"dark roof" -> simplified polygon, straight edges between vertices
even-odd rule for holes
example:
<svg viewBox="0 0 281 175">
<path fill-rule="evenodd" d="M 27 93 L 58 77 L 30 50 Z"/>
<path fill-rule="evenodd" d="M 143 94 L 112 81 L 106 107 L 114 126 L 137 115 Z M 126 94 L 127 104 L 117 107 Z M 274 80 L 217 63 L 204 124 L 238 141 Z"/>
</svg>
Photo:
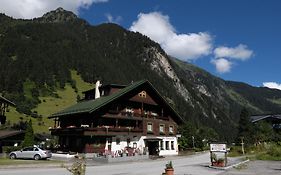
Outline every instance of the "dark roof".
<svg viewBox="0 0 281 175">
<path fill-rule="evenodd" d="M 270 118 L 273 119 L 281 120 L 281 114 L 277 114 L 275 115 L 269 114 L 271 115 L 255 115 L 250 117 L 251 122 L 255 123 L 255 122 L 266 119 Z"/>
<path fill-rule="evenodd" d="M 7 130 L 0 130 L 0 139 L 2 139 L 13 136 L 18 135 L 24 133 L 24 131 L 17 131 L 13 130 L 15 131 Z"/>
<path fill-rule="evenodd" d="M 2 101 L 10 105 L 15 106 L 15 104 L 7 99 L 1 96 L 0 97 L 0 101 Z"/>
<path fill-rule="evenodd" d="M 92 100 L 80 102 L 61 111 L 51 115 L 49 118 L 54 118 L 64 116 L 81 113 L 91 113 L 117 99 L 130 92 L 141 85 L 145 84 L 145 83 L 149 85 L 167 106 L 178 118 L 182 123 L 184 121 L 179 115 L 162 97 L 159 93 L 151 84 L 151 83 L 146 80 L 142 80 L 137 82 L 136 82 L 108 96 L 104 96 L 94 100 Z"/>
</svg>

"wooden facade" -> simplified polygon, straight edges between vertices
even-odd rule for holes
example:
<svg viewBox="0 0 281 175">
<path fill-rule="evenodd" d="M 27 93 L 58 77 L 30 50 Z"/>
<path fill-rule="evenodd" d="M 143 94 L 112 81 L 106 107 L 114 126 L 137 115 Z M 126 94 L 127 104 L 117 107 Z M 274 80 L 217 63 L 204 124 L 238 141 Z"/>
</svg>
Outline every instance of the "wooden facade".
<svg viewBox="0 0 281 175">
<path fill-rule="evenodd" d="M 157 149 L 166 144 L 166 148 L 169 147 L 171 154 L 177 154 L 177 142 L 176 137 L 178 125 L 184 121 L 181 118 L 158 93 L 148 81 L 140 81 L 127 86 L 113 85 L 109 85 L 98 87 L 101 93 L 101 97 L 97 99 L 93 99 L 95 90 L 90 90 L 85 92 L 85 100 L 77 104 L 51 116 L 55 121 L 54 127 L 51 130 L 52 135 L 59 136 L 60 148 L 65 151 L 84 152 L 88 153 L 93 152 L 99 153 L 107 151 L 116 153 L 127 148 L 131 148 L 143 152 L 146 148 L 153 154 L 157 153 Z M 162 152 L 165 153 L 164 149 Z"/>
</svg>

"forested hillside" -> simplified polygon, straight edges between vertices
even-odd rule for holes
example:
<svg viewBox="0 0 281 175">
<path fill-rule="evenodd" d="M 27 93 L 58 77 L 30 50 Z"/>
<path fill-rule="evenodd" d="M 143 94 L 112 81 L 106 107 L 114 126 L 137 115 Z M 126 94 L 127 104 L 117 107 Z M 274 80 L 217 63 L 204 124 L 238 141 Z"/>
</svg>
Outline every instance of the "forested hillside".
<svg viewBox="0 0 281 175">
<path fill-rule="evenodd" d="M 36 115 L 33 109 L 43 102 L 39 97 L 48 97 L 61 98 L 56 91 L 64 89 L 67 85 L 71 85 L 73 89 L 80 90 L 76 86 L 76 82 L 70 72 L 75 70 L 84 81 L 92 84 L 97 80 L 101 80 L 103 84 L 110 83 L 126 84 L 143 79 L 148 79 L 180 114 L 184 118 L 197 126 L 206 126 L 214 128 L 222 137 L 227 137 L 230 141 L 234 137 L 239 114 L 242 107 L 246 107 L 253 113 L 281 113 L 281 91 L 264 88 L 258 88 L 238 83 L 224 81 L 195 66 L 170 57 L 161 49 L 160 45 L 139 33 L 131 32 L 115 24 L 103 24 L 96 26 L 92 26 L 72 13 L 59 8 L 39 18 L 31 20 L 16 20 L 1 14 L 0 19 L 0 93 L 17 104 L 17 111 L 30 115 Z M 264 94 L 257 97 L 257 93 Z"/>
</svg>

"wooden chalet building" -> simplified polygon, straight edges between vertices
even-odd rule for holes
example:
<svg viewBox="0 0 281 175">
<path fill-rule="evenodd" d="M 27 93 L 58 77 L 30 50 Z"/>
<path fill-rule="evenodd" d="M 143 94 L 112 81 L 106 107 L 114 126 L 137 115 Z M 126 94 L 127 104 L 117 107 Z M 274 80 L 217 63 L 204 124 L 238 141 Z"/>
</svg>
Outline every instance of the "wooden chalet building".
<svg viewBox="0 0 281 175">
<path fill-rule="evenodd" d="M 19 143 L 22 137 L 23 135 L 24 137 L 24 132 L 22 131 L 14 131 L 4 130 L 0 130 L 0 153 L 2 153 L 3 152 L 2 147 L 5 146 L 10 146 L 16 144 L 14 143 Z M 8 109 L 9 106 L 15 106 L 15 104 L 7 99 L 1 96 L 0 97 L 0 125 L 2 125 L 6 123 L 6 116 L 5 114 Z"/>
<path fill-rule="evenodd" d="M 59 137 L 59 144 L 64 151 L 68 151 L 90 153 L 110 152 L 112 154 L 117 154 L 125 150 L 130 149 L 136 152 L 141 153 L 148 151 L 150 155 L 178 155 L 178 144 L 176 135 L 178 126 L 184 121 L 163 98 L 150 82 L 142 80 L 131 84 L 127 86 L 117 85 L 106 85 L 100 86 L 98 81 L 94 89 L 84 92 L 85 96 L 84 100 L 72 106 L 54 114 L 48 117 L 54 119 L 55 123 L 54 127 L 50 129 L 51 134 Z"/>
<path fill-rule="evenodd" d="M 8 109 L 9 104 L 11 106 L 15 106 L 15 104 L 7 99 L 1 96 L 0 97 L 0 125 L 3 124 L 7 123 L 6 122 L 6 118 L 5 113 Z"/>
</svg>

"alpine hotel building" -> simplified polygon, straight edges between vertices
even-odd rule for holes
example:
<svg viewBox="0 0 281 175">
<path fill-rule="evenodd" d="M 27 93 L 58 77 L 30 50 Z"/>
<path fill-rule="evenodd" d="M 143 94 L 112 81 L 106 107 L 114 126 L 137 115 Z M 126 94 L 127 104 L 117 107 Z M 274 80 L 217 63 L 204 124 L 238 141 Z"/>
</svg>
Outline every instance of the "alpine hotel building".
<svg viewBox="0 0 281 175">
<path fill-rule="evenodd" d="M 163 98 L 150 82 L 143 80 L 131 84 L 127 86 L 113 84 L 107 85 L 100 85 L 98 80 L 95 88 L 88 91 L 84 92 L 85 98 L 76 104 L 52 115 L 48 118 L 54 119 L 54 127 L 50 128 L 51 134 L 59 137 L 60 148 L 64 151 L 70 151 L 84 153 L 102 153 L 109 152 L 112 154 L 117 154 L 129 148 L 137 152 L 142 153 L 148 151 L 150 155 L 178 155 L 178 150 L 177 133 L 178 125 L 184 121 L 177 113 Z"/>
</svg>

